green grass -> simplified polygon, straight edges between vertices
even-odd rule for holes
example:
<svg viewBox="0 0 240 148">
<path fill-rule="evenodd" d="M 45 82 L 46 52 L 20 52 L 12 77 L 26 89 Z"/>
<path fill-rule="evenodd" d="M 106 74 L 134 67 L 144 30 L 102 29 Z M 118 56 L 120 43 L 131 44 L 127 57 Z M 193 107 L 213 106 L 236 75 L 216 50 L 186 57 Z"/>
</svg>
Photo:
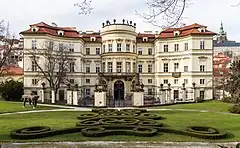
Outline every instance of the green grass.
<svg viewBox="0 0 240 148">
<path fill-rule="evenodd" d="M 42 106 L 38 105 L 37 108 L 33 108 L 29 106 L 28 102 L 27 102 L 25 107 L 23 107 L 23 103 L 21 102 L 16 102 L 4 101 L 0 101 L 0 114 L 4 113 L 15 112 L 25 111 L 34 110 L 38 110 L 53 109 L 57 109 L 53 107 Z"/>
<path fill-rule="evenodd" d="M 220 130 L 228 131 L 234 135 L 228 139 L 216 140 L 212 142 L 217 142 L 240 141 L 240 115 L 225 115 L 214 113 L 199 113 L 193 112 L 171 111 L 154 111 L 153 113 L 160 114 L 167 119 L 159 121 L 170 127 L 175 129 L 184 130 L 186 126 L 195 125 L 201 125 L 214 127 Z M 18 140 L 14 140 L 9 137 L 9 132 L 14 129 L 17 129 L 30 126 L 35 126 L 39 125 L 46 126 L 50 126 L 51 128 L 58 129 L 71 127 L 75 127 L 78 120 L 76 118 L 79 114 L 88 113 L 86 112 L 46 112 L 44 113 L 18 114 L 15 115 L 1 116 L 0 125 L 1 132 L 0 135 L 0 141 L 20 141 Z M 203 141 L 210 142 L 210 140 L 207 140 L 171 134 L 161 133 L 153 137 L 146 137 L 124 136 L 110 136 L 94 138 L 84 137 L 79 133 L 72 134 L 68 134 L 38 139 L 30 140 L 28 141 L 97 141 L 101 140 L 107 141 L 111 140 L 112 141 L 159 141 L 157 142 L 166 141 Z"/>
<path fill-rule="evenodd" d="M 232 106 L 234 104 L 229 103 L 225 103 L 221 101 L 215 100 L 211 100 L 213 101 L 207 101 L 200 103 L 184 104 L 179 104 L 167 106 L 160 106 L 150 107 L 151 109 L 155 109 L 159 108 L 159 109 L 163 108 L 170 109 L 186 109 L 203 110 L 207 110 L 213 112 L 228 112 L 228 108 Z"/>
</svg>

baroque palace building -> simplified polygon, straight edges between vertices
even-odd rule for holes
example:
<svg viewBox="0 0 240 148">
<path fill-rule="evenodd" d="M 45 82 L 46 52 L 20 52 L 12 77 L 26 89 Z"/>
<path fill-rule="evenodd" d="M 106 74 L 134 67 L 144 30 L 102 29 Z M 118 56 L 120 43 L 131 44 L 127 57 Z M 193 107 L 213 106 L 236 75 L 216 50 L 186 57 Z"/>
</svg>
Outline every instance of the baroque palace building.
<svg viewBox="0 0 240 148">
<path fill-rule="evenodd" d="M 59 27 L 55 25 L 49 25 L 43 22 L 31 25 L 29 29 L 20 33 L 24 39 L 24 83 L 25 93 L 28 91 L 36 91 L 40 93 L 42 86 L 42 82 L 46 82 L 46 88 L 48 88 L 47 81 L 43 80 L 38 81 L 36 76 L 39 72 L 35 66 L 28 51 L 35 50 L 41 50 L 45 41 L 53 40 L 58 46 L 66 45 L 70 47 L 72 59 L 74 57 L 74 65 L 71 71 L 65 76 L 69 77 L 70 82 L 79 85 L 79 99 L 90 98 L 94 96 L 95 85 L 99 79 L 99 73 L 107 85 L 107 92 L 115 99 L 125 99 L 127 95 L 131 93 L 137 76 L 144 89 L 145 96 L 154 96 L 155 99 L 158 99 L 160 94 L 166 92 L 171 88 L 170 93 L 171 100 L 190 100 L 194 99 L 193 90 L 195 97 L 201 97 L 205 99 L 212 99 L 212 83 L 213 69 L 212 65 L 213 47 L 213 36 L 216 34 L 208 30 L 206 26 L 194 24 L 180 28 L 173 28 L 165 29 L 159 33 L 153 32 L 136 33 L 136 24 L 131 21 L 124 20 L 118 24 L 115 19 L 112 23 L 108 21 L 102 24 L 101 31 L 97 32 L 90 31 L 82 32 L 76 30 L 76 28 L 68 27 Z M 66 100 L 66 91 L 67 87 L 63 85 L 57 94 L 59 100 Z M 39 63 L 44 63 L 44 58 L 39 58 Z M 163 99 L 161 103 L 165 102 Z"/>
</svg>

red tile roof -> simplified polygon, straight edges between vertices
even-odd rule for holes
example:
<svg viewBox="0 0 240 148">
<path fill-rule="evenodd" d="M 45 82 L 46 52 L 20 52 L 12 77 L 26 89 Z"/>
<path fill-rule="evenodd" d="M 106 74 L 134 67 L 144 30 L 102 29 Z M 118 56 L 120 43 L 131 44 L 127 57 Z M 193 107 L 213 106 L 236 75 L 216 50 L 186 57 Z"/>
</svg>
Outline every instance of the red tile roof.
<svg viewBox="0 0 240 148">
<path fill-rule="evenodd" d="M 17 66 L 11 65 L 13 66 L 9 66 L 5 68 L 4 69 L 3 74 L 6 75 L 24 75 L 24 72 L 22 68 Z"/>
<path fill-rule="evenodd" d="M 159 38 L 172 38 L 177 36 L 174 36 L 174 32 L 177 31 L 181 32 L 180 33 L 177 37 L 181 37 L 191 35 L 215 35 L 217 34 L 206 29 L 205 32 L 200 32 L 198 29 L 203 27 L 206 28 L 206 26 L 195 23 L 196 24 L 188 25 L 190 26 L 185 26 L 181 28 L 169 28 L 164 30 L 159 34 Z"/>
<path fill-rule="evenodd" d="M 57 27 L 49 25 L 43 22 L 41 22 L 36 24 L 30 25 L 30 27 L 34 26 L 39 27 L 39 30 L 36 32 L 32 32 L 31 28 L 27 30 L 20 33 L 21 34 L 31 34 L 42 33 L 49 34 L 54 36 L 58 36 L 57 31 L 61 30 L 64 31 L 64 37 L 79 38 L 84 38 L 97 37 L 101 38 L 100 33 L 84 34 L 78 34 L 78 33 L 75 28 L 67 27 Z M 197 24 L 196 23 L 191 25 L 182 27 L 183 28 L 170 28 L 163 30 L 160 34 L 156 35 L 157 34 L 139 33 L 137 34 L 137 38 L 145 37 L 154 38 L 158 37 L 159 38 L 171 38 L 175 37 L 174 35 L 174 31 L 180 31 L 180 34 L 176 37 L 181 37 L 191 35 L 215 35 L 215 33 L 210 31 L 206 29 L 206 31 L 204 32 L 200 32 L 198 29 L 202 27 L 206 28 L 206 26 Z"/>
<path fill-rule="evenodd" d="M 59 27 L 51 26 L 43 22 L 39 22 L 41 23 L 30 25 L 30 27 L 34 26 L 39 27 L 39 30 L 36 32 L 32 32 L 31 28 L 27 30 L 20 33 L 21 34 L 27 34 L 32 33 L 36 34 L 37 33 L 42 33 L 49 34 L 55 36 L 60 36 L 57 33 L 57 31 L 64 31 L 64 35 L 63 36 L 65 37 L 78 38 L 80 37 L 77 31 L 76 30 L 76 29 L 69 27 Z"/>
</svg>

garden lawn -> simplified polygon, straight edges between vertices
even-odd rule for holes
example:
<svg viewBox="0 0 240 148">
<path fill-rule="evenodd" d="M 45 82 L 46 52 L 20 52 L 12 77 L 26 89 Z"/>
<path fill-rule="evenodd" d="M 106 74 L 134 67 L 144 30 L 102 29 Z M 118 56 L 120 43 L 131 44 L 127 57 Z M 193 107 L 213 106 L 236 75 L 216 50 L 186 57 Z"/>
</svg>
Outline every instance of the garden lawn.
<svg viewBox="0 0 240 148">
<path fill-rule="evenodd" d="M 0 114 L 4 113 L 17 112 L 23 111 L 36 110 L 42 110 L 57 109 L 53 107 L 49 107 L 37 105 L 37 108 L 34 108 L 30 107 L 28 102 L 27 102 L 25 107 L 23 107 L 23 103 L 21 102 L 16 102 L 4 101 L 0 101 Z"/>
<path fill-rule="evenodd" d="M 159 120 L 159 122 L 163 122 L 167 127 L 175 129 L 184 130 L 188 126 L 192 125 L 209 126 L 214 127 L 220 130 L 224 130 L 229 132 L 234 135 L 226 139 L 216 140 L 209 140 L 194 138 L 186 136 L 177 135 L 164 133 L 160 133 L 153 137 L 122 136 L 122 135 L 115 136 L 97 137 L 96 138 L 90 137 L 84 137 L 79 133 L 60 135 L 44 138 L 39 139 L 27 140 L 25 141 L 49 141 L 47 142 L 56 141 L 148 141 L 152 142 L 157 141 L 159 142 L 164 141 L 196 141 L 215 142 L 219 142 L 240 141 L 240 115 L 229 115 L 213 113 L 199 113 L 193 112 L 171 111 L 155 111 L 151 113 L 159 114 L 167 119 Z M 21 114 L 1 116 L 0 125 L 1 132 L 0 135 L 0 141 L 7 142 L 11 142 L 15 141 L 24 142 L 20 140 L 15 140 L 10 138 L 9 134 L 11 130 L 25 127 L 41 125 L 42 126 L 48 126 L 54 129 L 59 129 L 64 128 L 75 127 L 77 121 L 77 116 L 84 113 L 90 113 L 88 112 L 78 112 L 70 111 L 66 112 L 61 111 L 57 112 Z"/>
<path fill-rule="evenodd" d="M 228 109 L 230 107 L 234 105 L 230 103 L 226 103 L 221 101 L 215 100 L 211 100 L 213 101 L 205 101 L 201 103 L 182 104 L 178 104 L 166 106 L 162 106 L 148 107 L 151 109 L 161 109 L 165 108 L 166 109 L 186 109 L 201 110 L 205 110 L 213 112 L 229 112 Z"/>
</svg>

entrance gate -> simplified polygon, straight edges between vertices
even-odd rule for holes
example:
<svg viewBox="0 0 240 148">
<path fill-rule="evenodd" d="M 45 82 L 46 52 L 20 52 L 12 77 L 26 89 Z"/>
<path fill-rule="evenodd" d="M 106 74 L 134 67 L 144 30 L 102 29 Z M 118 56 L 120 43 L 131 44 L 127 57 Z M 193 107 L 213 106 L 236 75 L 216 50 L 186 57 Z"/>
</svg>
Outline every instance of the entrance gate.
<svg viewBox="0 0 240 148">
<path fill-rule="evenodd" d="M 107 94 L 107 106 L 110 107 L 124 107 L 131 106 L 132 104 L 132 98 L 130 94 L 125 93 L 125 91 L 124 82 L 120 80 L 119 80 L 114 83 L 114 89 L 109 89 L 109 92 Z"/>
</svg>

